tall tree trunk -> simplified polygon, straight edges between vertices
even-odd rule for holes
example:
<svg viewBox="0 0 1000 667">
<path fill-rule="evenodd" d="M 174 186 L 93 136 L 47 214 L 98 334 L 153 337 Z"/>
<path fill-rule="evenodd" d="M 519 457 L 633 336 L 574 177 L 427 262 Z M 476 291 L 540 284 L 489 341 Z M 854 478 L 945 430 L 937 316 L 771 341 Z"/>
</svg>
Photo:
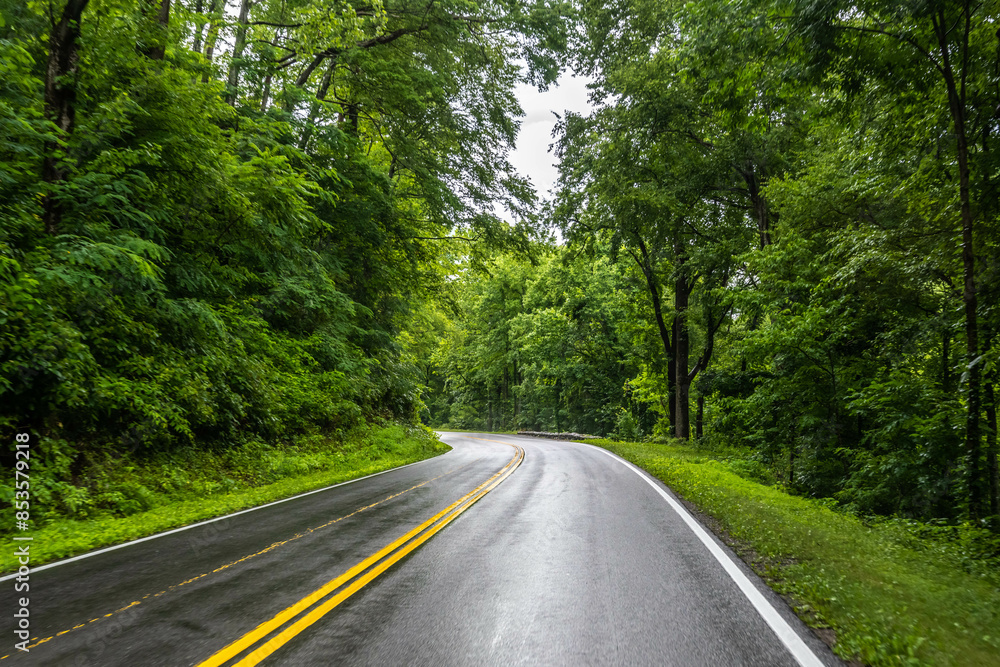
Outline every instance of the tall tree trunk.
<svg viewBox="0 0 1000 667">
<path fill-rule="evenodd" d="M 510 377 L 509 367 L 505 365 L 503 373 L 502 402 L 505 419 L 506 424 L 506 416 L 512 413 L 507 412 L 510 401 L 509 393 Z"/>
<path fill-rule="evenodd" d="M 158 28 L 154 33 L 153 42 L 145 51 L 148 58 L 155 60 L 163 60 L 165 56 L 165 48 L 168 37 L 167 33 L 169 22 L 171 0 L 159 0 L 159 4 L 155 6 L 155 18 Z"/>
<path fill-rule="evenodd" d="M 653 269 L 651 258 L 646 245 L 641 238 L 637 238 L 637 244 L 640 251 L 640 256 L 633 255 L 633 258 L 639 266 L 644 276 L 651 301 L 657 326 L 667 361 L 668 406 L 670 425 L 676 425 L 676 405 L 674 400 L 676 379 L 676 365 L 674 344 L 671 337 L 670 331 L 666 325 L 662 310 L 662 304 L 659 284 Z"/>
<path fill-rule="evenodd" d="M 357 103 L 347 104 L 346 113 L 349 129 L 356 137 L 359 132 L 359 107 Z"/>
<path fill-rule="evenodd" d="M 745 172 L 740 171 L 747 186 L 758 229 L 759 244 L 760 250 L 772 244 L 771 232 L 772 219 L 777 217 L 776 213 L 771 212 L 766 199 L 763 194 L 761 181 L 758 176 L 755 168 L 751 167 Z"/>
<path fill-rule="evenodd" d="M 269 72 L 266 76 L 262 87 L 260 109 L 260 113 L 266 113 L 269 101 L 272 82 L 273 73 Z"/>
<path fill-rule="evenodd" d="M 46 117 L 55 124 L 64 138 L 72 134 L 75 125 L 76 75 L 79 56 L 78 52 L 82 14 L 90 0 L 68 0 L 59 21 L 52 29 L 49 40 L 49 56 L 45 74 L 44 107 Z M 55 199 L 52 191 L 53 187 L 65 180 L 67 174 L 61 165 L 61 150 L 56 142 L 48 142 L 45 147 L 42 168 L 42 179 L 47 189 L 43 199 L 43 222 L 46 232 L 53 235 L 58 233 L 62 216 L 62 208 Z"/>
<path fill-rule="evenodd" d="M 227 81 L 227 87 L 226 102 L 232 106 L 236 101 L 238 94 L 239 73 L 242 68 L 242 58 L 245 49 L 248 17 L 249 10 L 252 6 L 252 0 L 241 0 L 240 9 L 232 56 Z"/>
<path fill-rule="evenodd" d="M 675 284 L 675 307 L 674 332 L 676 367 L 676 394 L 677 400 L 675 433 L 677 438 L 690 439 L 689 417 L 690 389 L 699 373 L 709 365 L 714 352 L 714 340 L 717 330 L 728 315 L 728 308 L 724 309 L 716 322 L 712 307 L 706 304 L 704 309 L 706 317 L 705 343 L 702 352 L 693 367 L 688 368 L 690 360 L 690 327 L 687 319 L 690 295 L 694 289 L 697 278 L 691 283 L 684 272 L 684 265 L 687 259 L 682 248 L 678 248 L 678 268 L 679 276 Z M 728 283 L 728 276 L 723 279 L 723 284 Z"/>
<path fill-rule="evenodd" d="M 972 518 L 979 518 L 983 508 L 981 452 L 981 398 L 980 394 L 981 374 L 979 361 L 977 296 L 975 277 L 974 234 L 974 219 L 971 206 L 969 154 L 966 124 L 966 74 L 968 66 L 968 39 L 971 28 L 970 6 L 965 2 L 963 46 L 959 51 L 962 59 L 958 82 L 953 71 L 948 35 L 951 31 L 941 8 L 932 19 L 942 58 L 941 71 L 947 87 L 949 106 L 957 140 L 957 158 L 959 174 L 959 196 L 962 231 L 963 301 L 965 320 L 967 370 L 968 374 L 965 458 L 969 513 Z"/>
<path fill-rule="evenodd" d="M 204 56 L 208 63 L 213 63 L 215 47 L 217 43 L 219 30 L 225 10 L 226 0 L 212 0 L 209 11 L 211 19 L 206 35 Z M 208 82 L 208 73 L 206 72 L 201 79 L 204 84 Z"/>
<path fill-rule="evenodd" d="M 675 283 L 675 311 L 673 324 L 674 332 L 676 377 L 675 394 L 676 405 L 675 412 L 675 437 L 686 440 L 690 437 L 689 417 L 690 381 L 688 373 L 690 339 L 687 313 L 691 288 L 684 267 L 686 260 L 682 248 L 678 247 L 677 252 L 678 258 L 677 277 Z"/>
<path fill-rule="evenodd" d="M 266 75 L 263 83 L 261 95 L 260 112 L 265 113 L 270 102 L 271 92 L 274 70 L 270 69 Z M 275 31 L 274 38 L 274 42 L 279 44 L 283 36 L 283 29 L 279 28 Z M 285 17 L 284 4 L 282 10 L 278 20 L 284 21 Z"/>
<path fill-rule="evenodd" d="M 200 53 L 201 51 L 202 37 L 205 24 L 203 23 L 199 23 L 195 30 L 192 43 L 192 51 Z M 197 0 L 194 9 L 194 13 L 197 15 L 204 15 L 204 0 Z"/>
</svg>

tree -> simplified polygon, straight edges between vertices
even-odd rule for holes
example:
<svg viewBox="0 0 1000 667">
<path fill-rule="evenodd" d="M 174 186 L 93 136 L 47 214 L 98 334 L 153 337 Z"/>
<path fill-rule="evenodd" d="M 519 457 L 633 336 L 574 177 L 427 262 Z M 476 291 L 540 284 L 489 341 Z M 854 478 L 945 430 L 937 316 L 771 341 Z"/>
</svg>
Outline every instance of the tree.
<svg viewBox="0 0 1000 667">
<path fill-rule="evenodd" d="M 911 117 L 939 118 L 936 129 L 942 131 L 941 120 L 948 119 L 954 144 L 946 148 L 956 161 L 948 169 L 954 172 L 955 204 L 946 206 L 954 215 L 961 234 L 961 300 L 963 307 L 965 343 L 965 366 L 962 373 L 966 405 L 965 446 L 965 472 L 970 516 L 979 517 L 984 511 L 985 470 L 982 461 L 982 364 L 984 351 L 980 336 L 976 257 L 979 250 L 977 213 L 988 196 L 981 186 L 993 190 L 988 178 L 980 180 L 974 174 L 977 160 L 974 151 L 989 156 L 994 112 L 1000 102 L 995 86 L 989 84 L 997 59 L 994 21 L 985 19 L 996 16 L 997 3 L 942 0 L 917 4 L 841 2 L 794 4 L 792 16 L 801 34 L 821 55 L 822 65 L 840 74 L 849 90 L 861 87 L 860 72 L 868 70 L 881 85 L 891 90 L 901 88 L 894 68 L 904 62 L 927 95 L 910 106 Z"/>
<path fill-rule="evenodd" d="M 671 392 L 671 420 L 677 437 L 689 437 L 689 395 L 691 384 L 712 360 L 715 336 L 730 315 L 726 286 L 741 273 L 733 259 L 749 249 L 753 231 L 760 250 L 772 243 L 775 214 L 764 193 L 769 180 L 785 163 L 784 156 L 801 137 L 795 120 L 803 115 L 792 87 L 782 81 L 762 55 L 748 67 L 745 55 L 766 53 L 762 38 L 749 32 L 755 21 L 716 4 L 692 16 L 687 5 L 635 2 L 627 8 L 585 5 L 586 40 L 576 46 L 577 65 L 597 74 L 595 98 L 606 102 L 588 120 L 571 117 L 563 124 L 561 197 L 555 216 L 568 232 L 577 229 L 580 235 L 607 229 L 615 240 L 614 249 L 625 248 L 644 275 L 664 349 Z M 691 363 L 689 311 L 695 297 L 701 317 L 703 343 L 695 362 Z M 669 275 L 674 312 L 664 317 L 662 276 Z M 732 32 L 734 25 L 744 24 L 748 30 Z"/>
</svg>

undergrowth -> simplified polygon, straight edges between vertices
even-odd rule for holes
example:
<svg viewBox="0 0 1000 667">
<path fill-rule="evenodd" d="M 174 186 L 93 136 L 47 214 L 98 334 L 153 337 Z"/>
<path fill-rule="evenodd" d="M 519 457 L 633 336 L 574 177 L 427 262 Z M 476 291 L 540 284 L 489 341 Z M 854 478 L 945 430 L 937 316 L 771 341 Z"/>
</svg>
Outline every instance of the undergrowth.
<svg viewBox="0 0 1000 667">
<path fill-rule="evenodd" d="M 191 448 L 149 457 L 93 455 L 76 475 L 56 478 L 47 485 L 33 485 L 32 530 L 17 535 L 32 535 L 32 565 L 38 565 L 272 501 L 427 458 L 449 450 L 427 429 L 393 424 L 388 426 L 358 428 L 336 439 L 314 435 L 287 446 L 270 446 L 255 442 L 236 449 L 219 452 Z M 15 554 L 13 526 L 9 520 L 0 533 L 0 547 L 5 555 L 1 569 L 7 573 L 17 566 L 9 554 Z M 14 492 L 10 485 L 0 486 L 0 499 L 7 503 Z M 44 456 L 35 454 L 32 462 L 44 460 Z"/>
</svg>

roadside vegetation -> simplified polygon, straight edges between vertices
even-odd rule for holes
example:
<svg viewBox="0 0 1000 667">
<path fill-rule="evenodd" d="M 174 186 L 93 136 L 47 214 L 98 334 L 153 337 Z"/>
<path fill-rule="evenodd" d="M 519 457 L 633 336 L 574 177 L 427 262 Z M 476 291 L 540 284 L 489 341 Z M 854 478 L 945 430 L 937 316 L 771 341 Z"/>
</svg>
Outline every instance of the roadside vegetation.
<svg viewBox="0 0 1000 667">
<path fill-rule="evenodd" d="M 383 426 L 359 427 L 337 438 L 317 436 L 302 439 L 292 446 L 275 447 L 259 442 L 217 452 L 188 448 L 149 457 L 127 454 L 118 456 L 108 453 L 87 462 L 80 472 L 78 484 L 58 480 L 35 491 L 31 554 L 36 565 L 142 537 L 428 458 L 450 449 L 424 428 L 391 424 Z M 0 546 L 12 555 L 16 550 L 12 536 L 25 534 L 12 530 L 13 523 L 5 514 Z M 16 569 L 12 560 L 4 559 L 4 572 Z"/>
<path fill-rule="evenodd" d="M 780 593 L 784 594 L 804 620 L 829 638 L 833 632 L 835 653 L 846 659 L 858 659 L 874 667 L 894 665 L 994 666 L 1000 653 L 1000 535 L 967 524 L 947 525 L 895 518 L 861 517 L 838 509 L 833 499 L 809 499 L 789 494 L 770 471 L 747 451 L 731 448 L 701 448 L 677 441 L 666 444 L 605 441 L 586 441 L 610 450 L 653 474 L 716 523 L 717 533 Z"/>
</svg>

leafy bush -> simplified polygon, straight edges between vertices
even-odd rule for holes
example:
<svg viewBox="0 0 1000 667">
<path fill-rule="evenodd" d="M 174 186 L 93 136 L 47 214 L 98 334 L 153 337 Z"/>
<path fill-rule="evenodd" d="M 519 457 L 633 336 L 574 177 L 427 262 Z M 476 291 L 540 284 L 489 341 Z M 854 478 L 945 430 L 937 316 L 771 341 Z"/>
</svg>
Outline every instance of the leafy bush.
<svg viewBox="0 0 1000 667">
<path fill-rule="evenodd" d="M 625 408 L 619 408 L 615 420 L 615 427 L 610 437 L 620 441 L 636 441 L 641 439 L 641 432 L 636 421 L 629 410 Z"/>
<path fill-rule="evenodd" d="M 140 488 L 109 486 L 84 491 L 81 474 L 158 455 L 171 456 L 195 447 L 216 452 L 227 449 L 253 465 L 233 470 L 230 479 L 259 483 L 299 468 L 291 463 L 266 466 L 255 447 L 278 447 L 310 434 L 348 431 L 378 417 L 412 419 L 419 399 L 393 338 L 404 322 L 423 265 L 403 253 L 381 259 L 375 276 L 367 263 L 394 241 L 358 237 L 355 224 L 370 234 L 392 221 L 393 205 L 357 220 L 332 204 L 360 213 L 365 207 L 359 196 L 388 197 L 389 182 L 376 170 L 359 173 L 350 187 L 339 179 L 338 169 L 357 169 L 368 157 L 358 146 L 337 145 L 337 160 L 307 155 L 287 143 L 293 129 L 286 118 L 238 118 L 218 82 L 206 84 L 191 58 L 153 64 L 121 33 L 98 21 L 82 21 L 76 128 L 63 147 L 72 166 L 58 183 L 39 184 L 40 160 L 53 127 L 44 119 L 35 51 L 16 39 L 0 39 L 0 217 L 0 433 L 4 444 L 25 429 L 39 438 L 38 465 L 32 470 L 39 511 L 32 516 L 142 511 L 149 499 Z M 44 187 L 61 206 L 57 230 L 42 226 Z M 68 443 L 50 466 L 50 442 Z M 41 44 L 28 31 L 24 44 Z M 151 479 L 143 487 L 159 489 Z"/>
</svg>

